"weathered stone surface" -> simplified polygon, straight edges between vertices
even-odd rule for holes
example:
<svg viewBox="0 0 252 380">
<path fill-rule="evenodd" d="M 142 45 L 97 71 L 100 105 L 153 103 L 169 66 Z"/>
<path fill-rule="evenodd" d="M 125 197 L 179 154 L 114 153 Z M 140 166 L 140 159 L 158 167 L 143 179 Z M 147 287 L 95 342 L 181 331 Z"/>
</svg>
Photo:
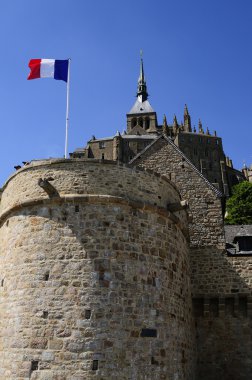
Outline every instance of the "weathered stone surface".
<svg viewBox="0 0 252 380">
<path fill-rule="evenodd" d="M 175 216 L 166 209 L 166 204 L 180 202 L 180 197 L 175 187 L 161 177 L 111 164 L 81 162 L 72 161 L 37 163 L 13 176 L 4 189 L 1 205 L 0 254 L 1 277 L 5 280 L 0 290 L 0 380 L 49 380 L 126 379 L 170 379 L 193 380 L 193 333 L 188 249 L 186 235 L 186 214 L 184 210 Z M 53 177 L 52 183 L 59 195 L 51 197 L 38 185 L 38 178 Z M 142 329 L 156 330 L 152 337 L 141 337 Z"/>
</svg>

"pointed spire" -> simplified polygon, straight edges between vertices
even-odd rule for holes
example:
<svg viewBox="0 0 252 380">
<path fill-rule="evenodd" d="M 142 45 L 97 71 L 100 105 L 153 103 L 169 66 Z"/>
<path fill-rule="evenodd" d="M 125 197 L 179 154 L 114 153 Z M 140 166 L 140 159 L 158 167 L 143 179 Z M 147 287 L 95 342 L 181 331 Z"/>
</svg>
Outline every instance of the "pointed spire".
<svg viewBox="0 0 252 380">
<path fill-rule="evenodd" d="M 175 114 L 174 113 L 173 124 L 173 131 L 174 135 L 176 135 L 178 131 L 179 127 L 177 119 Z"/>
<path fill-rule="evenodd" d="M 168 137 L 169 131 L 167 122 L 166 115 L 164 115 L 163 122 L 163 134 L 167 135 Z"/>
<path fill-rule="evenodd" d="M 139 101 L 142 102 L 146 101 L 148 97 L 146 81 L 145 82 L 144 70 L 142 54 L 142 49 L 140 52 L 141 59 L 140 62 L 140 75 L 138 81 L 138 87 L 137 96 Z"/>
<path fill-rule="evenodd" d="M 210 132 L 207 126 L 206 133 L 208 135 L 210 135 Z"/>
<path fill-rule="evenodd" d="M 187 132 L 191 132 L 191 119 L 190 115 L 188 111 L 187 105 L 185 103 L 184 114 L 184 123 L 185 131 Z"/>
<path fill-rule="evenodd" d="M 199 119 L 198 127 L 199 131 L 200 134 L 204 134 L 204 133 L 201 120 Z"/>
</svg>

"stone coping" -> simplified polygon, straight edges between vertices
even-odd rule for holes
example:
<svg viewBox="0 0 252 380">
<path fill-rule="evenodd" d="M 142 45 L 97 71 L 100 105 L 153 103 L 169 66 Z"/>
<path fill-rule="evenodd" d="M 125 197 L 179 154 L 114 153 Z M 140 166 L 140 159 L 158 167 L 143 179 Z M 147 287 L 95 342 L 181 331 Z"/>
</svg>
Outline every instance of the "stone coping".
<svg viewBox="0 0 252 380">
<path fill-rule="evenodd" d="M 130 170 L 136 172 L 145 172 L 156 177 L 160 178 L 165 181 L 176 190 L 179 195 L 180 193 L 176 185 L 166 176 L 158 173 L 152 170 L 137 166 L 133 167 L 127 164 L 112 160 L 93 159 L 89 158 L 66 158 L 68 159 L 60 158 L 53 158 L 51 159 L 43 159 L 33 160 L 28 164 L 25 165 L 9 176 L 1 189 L 0 188 L 0 193 L 2 193 L 10 181 L 21 172 L 27 171 L 37 167 L 39 167 L 62 164 L 69 164 L 69 165 L 77 163 L 90 164 L 96 164 L 100 165 L 101 164 L 110 165 L 128 168 Z"/>
</svg>

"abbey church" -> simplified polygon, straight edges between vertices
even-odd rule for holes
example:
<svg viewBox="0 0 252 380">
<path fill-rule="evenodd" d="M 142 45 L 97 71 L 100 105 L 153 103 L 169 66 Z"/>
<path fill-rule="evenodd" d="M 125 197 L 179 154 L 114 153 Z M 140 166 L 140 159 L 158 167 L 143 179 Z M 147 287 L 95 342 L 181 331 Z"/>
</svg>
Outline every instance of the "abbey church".
<svg viewBox="0 0 252 380">
<path fill-rule="evenodd" d="M 85 149 L 79 149 L 72 154 L 72 157 L 83 157 L 105 159 L 117 160 L 121 162 L 128 163 L 140 152 L 161 135 L 169 137 L 199 171 L 218 189 L 224 194 L 228 196 L 230 192 L 230 188 L 244 179 L 244 174 L 233 168 L 232 160 L 225 156 L 223 149 L 221 137 L 218 137 L 216 131 L 211 134 L 208 128 L 204 131 L 201 121 L 199 120 L 197 132 L 195 126 L 192 130 L 190 115 L 186 104 L 184 110 L 184 122 L 179 125 L 175 114 L 172 125 L 167 124 L 166 116 L 164 116 L 163 125 L 158 125 L 157 116 L 154 110 L 148 100 L 148 95 L 144 72 L 143 61 L 141 58 L 140 73 L 137 91 L 137 98 L 133 106 L 127 115 L 127 130 L 121 135 L 118 131 L 115 136 L 101 139 L 92 138 Z"/>
<path fill-rule="evenodd" d="M 188 106 L 184 107 L 184 121 L 179 124 L 175 115 L 171 126 L 164 116 L 162 125 L 158 125 L 156 113 L 149 101 L 142 59 L 136 100 L 127 116 L 126 132 L 98 139 L 94 135 L 85 148 L 77 148 L 68 159 L 54 159 L 34 160 L 20 168 L 9 177 L 1 190 L 0 221 L 0 380 L 218 380 L 250 380 L 252 369 L 252 226 L 224 226 L 225 201 L 233 185 L 249 178 L 248 170 L 239 171 L 233 167 L 231 159 L 225 156 L 220 136 L 199 124 L 198 129 L 192 128 Z"/>
</svg>

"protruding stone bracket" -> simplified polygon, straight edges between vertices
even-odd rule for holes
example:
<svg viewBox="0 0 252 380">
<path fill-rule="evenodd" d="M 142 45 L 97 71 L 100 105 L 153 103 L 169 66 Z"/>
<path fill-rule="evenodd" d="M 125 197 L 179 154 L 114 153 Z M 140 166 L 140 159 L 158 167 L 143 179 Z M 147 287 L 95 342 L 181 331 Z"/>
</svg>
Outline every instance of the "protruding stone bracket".
<svg viewBox="0 0 252 380">
<path fill-rule="evenodd" d="M 59 195 L 58 191 L 55 189 L 49 181 L 51 181 L 54 179 L 50 177 L 48 178 L 43 178 L 45 179 L 39 178 L 38 181 L 38 185 L 42 188 L 43 188 L 50 198 L 54 197 L 58 197 Z"/>
<path fill-rule="evenodd" d="M 171 212 L 174 212 L 184 210 L 188 208 L 188 201 L 186 200 L 184 200 L 180 202 L 167 204 L 167 210 Z"/>
</svg>

